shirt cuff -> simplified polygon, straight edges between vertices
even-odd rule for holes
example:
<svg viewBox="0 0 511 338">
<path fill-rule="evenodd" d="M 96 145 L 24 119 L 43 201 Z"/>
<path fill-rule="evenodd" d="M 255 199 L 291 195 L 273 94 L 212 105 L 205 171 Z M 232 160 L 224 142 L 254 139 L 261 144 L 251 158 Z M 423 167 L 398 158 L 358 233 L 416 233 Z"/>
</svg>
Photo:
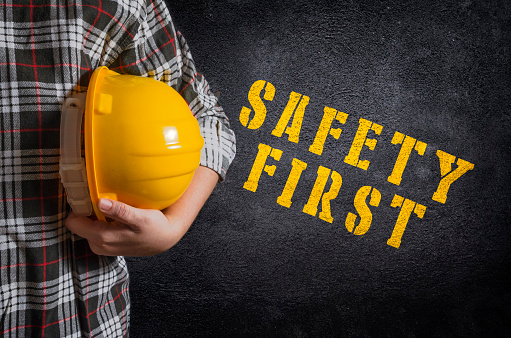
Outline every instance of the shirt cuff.
<svg viewBox="0 0 511 338">
<path fill-rule="evenodd" d="M 218 173 L 221 181 L 225 179 L 228 167 L 229 167 L 235 155 L 236 150 L 235 143 L 235 137 L 234 132 L 215 118 L 215 117 L 208 116 L 198 120 L 200 128 L 201 134 L 204 140 L 204 147 L 202 148 L 201 155 L 200 165 L 207 167 Z"/>
</svg>

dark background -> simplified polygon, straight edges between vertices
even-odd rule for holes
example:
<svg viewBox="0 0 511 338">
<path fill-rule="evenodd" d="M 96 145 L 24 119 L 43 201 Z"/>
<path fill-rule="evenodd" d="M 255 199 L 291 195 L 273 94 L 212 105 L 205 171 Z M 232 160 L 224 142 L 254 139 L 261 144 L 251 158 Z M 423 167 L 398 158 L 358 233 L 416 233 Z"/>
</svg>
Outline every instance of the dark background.
<svg viewBox="0 0 511 338">
<path fill-rule="evenodd" d="M 132 310 L 132 336 L 137 337 L 289 337 L 372 336 L 378 337 L 507 336 L 511 330 L 510 180 L 511 76 L 510 31 L 511 6 L 509 1 L 361 1 L 286 1 L 169 1 L 169 8 L 177 29 L 187 38 L 199 70 L 205 75 L 227 113 L 238 140 L 237 155 L 225 181 L 218 186 L 187 235 L 170 251 L 151 258 L 130 258 Z M 302 212 L 315 180 L 319 164 L 334 170 L 343 176 L 343 185 L 332 205 L 333 224 Z M 371 229 L 363 236 L 356 236 L 346 230 L 343 219 L 353 208 L 354 193 L 363 185 L 371 185 L 383 193 L 379 208 L 374 208 Z M 251 107 L 246 96 L 255 80 L 269 81 L 277 88 L 274 100 L 266 104 L 269 112 L 261 129 L 249 130 L 238 121 L 242 106 Z M 298 144 L 271 135 L 292 91 L 310 96 Z M 363 150 L 361 158 L 372 161 L 367 172 L 344 163 L 361 116 L 384 126 L 375 151 Z M 445 205 L 430 199 L 440 179 L 437 148 L 468 161 L 476 166 L 451 185 Z M 400 148 L 389 143 L 396 130 L 429 144 L 425 154 L 411 158 L 399 187 L 387 182 Z M 328 137 L 322 157 L 308 152 L 326 105 L 350 114 L 339 140 Z M 399 250 L 387 245 L 399 211 L 389 206 L 395 193 L 427 206 L 423 220 L 411 215 Z M 285 151 L 278 165 L 274 178 L 263 173 L 256 193 L 244 189 L 260 142 Z M 289 209 L 276 204 L 291 169 L 293 156 L 307 163 Z"/>
</svg>

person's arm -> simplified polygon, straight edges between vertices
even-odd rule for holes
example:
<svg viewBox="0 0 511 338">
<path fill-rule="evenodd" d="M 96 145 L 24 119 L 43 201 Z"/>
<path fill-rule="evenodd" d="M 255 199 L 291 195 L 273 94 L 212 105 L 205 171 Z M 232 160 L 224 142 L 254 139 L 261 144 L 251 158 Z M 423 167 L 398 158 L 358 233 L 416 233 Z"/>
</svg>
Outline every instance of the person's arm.
<svg viewBox="0 0 511 338">
<path fill-rule="evenodd" d="M 79 217 L 71 213 L 65 222 L 66 227 L 74 233 L 88 240 L 91 249 L 95 254 L 111 256 L 147 256 L 162 253 L 176 244 L 185 234 L 213 190 L 219 178 L 217 172 L 199 165 L 189 186 L 182 196 L 173 204 L 162 211 L 135 208 L 123 203 L 106 199 L 101 199 L 98 204 L 99 209 L 107 217 L 116 221 L 110 222 L 95 221 L 85 217 Z"/>
<path fill-rule="evenodd" d="M 78 217 L 71 213 L 64 224 L 74 233 L 87 239 L 92 250 L 97 254 L 110 255 L 143 256 L 158 254 L 172 247 L 186 232 L 212 191 L 217 182 L 224 179 L 227 169 L 235 156 L 235 137 L 227 118 L 215 95 L 210 91 L 208 83 L 197 71 L 191 54 L 185 39 L 175 30 L 164 1 L 155 0 L 150 2 L 137 2 L 148 6 L 138 8 L 135 16 L 130 16 L 131 24 L 125 23 L 126 30 L 123 36 L 121 31 L 111 35 L 118 41 L 109 44 L 114 49 L 106 48 L 101 62 L 94 67 L 105 65 L 117 72 L 150 77 L 163 82 L 176 89 L 186 100 L 192 113 L 197 119 L 205 143 L 201 153 L 201 161 L 189 187 L 178 201 L 163 211 L 137 209 L 122 203 L 113 201 L 110 207 L 107 200 L 103 199 L 98 206 L 104 215 L 116 221 L 106 222 L 94 221 L 86 217 Z"/>
</svg>

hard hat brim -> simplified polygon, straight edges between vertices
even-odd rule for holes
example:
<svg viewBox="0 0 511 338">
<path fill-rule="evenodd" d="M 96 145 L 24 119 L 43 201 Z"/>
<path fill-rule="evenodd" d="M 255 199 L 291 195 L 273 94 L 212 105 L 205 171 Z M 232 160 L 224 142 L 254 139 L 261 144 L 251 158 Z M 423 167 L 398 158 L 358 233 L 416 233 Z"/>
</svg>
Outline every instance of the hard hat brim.
<svg viewBox="0 0 511 338">
<path fill-rule="evenodd" d="M 97 205 L 100 198 L 98 189 L 96 171 L 96 165 L 94 159 L 95 148 L 93 135 L 94 115 L 96 100 L 95 100 L 99 84 L 100 84 L 107 75 L 119 75 L 103 66 L 95 70 L 92 75 L 89 84 L 85 108 L 84 131 L 85 155 L 86 168 L 88 180 L 89 190 L 93 208 L 98 219 L 104 221 L 106 220 L 105 216 L 98 209 Z"/>
</svg>

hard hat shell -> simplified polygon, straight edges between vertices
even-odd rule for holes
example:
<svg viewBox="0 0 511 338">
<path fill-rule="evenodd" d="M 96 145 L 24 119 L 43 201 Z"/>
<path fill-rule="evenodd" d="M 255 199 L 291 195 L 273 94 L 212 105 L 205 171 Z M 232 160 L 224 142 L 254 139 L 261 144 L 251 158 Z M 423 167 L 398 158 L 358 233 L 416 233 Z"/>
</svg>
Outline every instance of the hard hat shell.
<svg viewBox="0 0 511 338">
<path fill-rule="evenodd" d="M 104 220 L 104 216 L 97 208 L 97 203 L 100 198 L 108 198 L 121 201 L 135 207 L 161 210 L 176 201 L 187 188 L 200 161 L 200 151 L 204 144 L 197 121 L 192 114 L 186 102 L 179 93 L 165 83 L 149 78 L 131 75 L 122 75 L 110 70 L 106 67 L 101 67 L 92 74 L 86 98 L 84 129 L 85 157 L 88 185 L 93 208 L 98 218 Z"/>
</svg>

